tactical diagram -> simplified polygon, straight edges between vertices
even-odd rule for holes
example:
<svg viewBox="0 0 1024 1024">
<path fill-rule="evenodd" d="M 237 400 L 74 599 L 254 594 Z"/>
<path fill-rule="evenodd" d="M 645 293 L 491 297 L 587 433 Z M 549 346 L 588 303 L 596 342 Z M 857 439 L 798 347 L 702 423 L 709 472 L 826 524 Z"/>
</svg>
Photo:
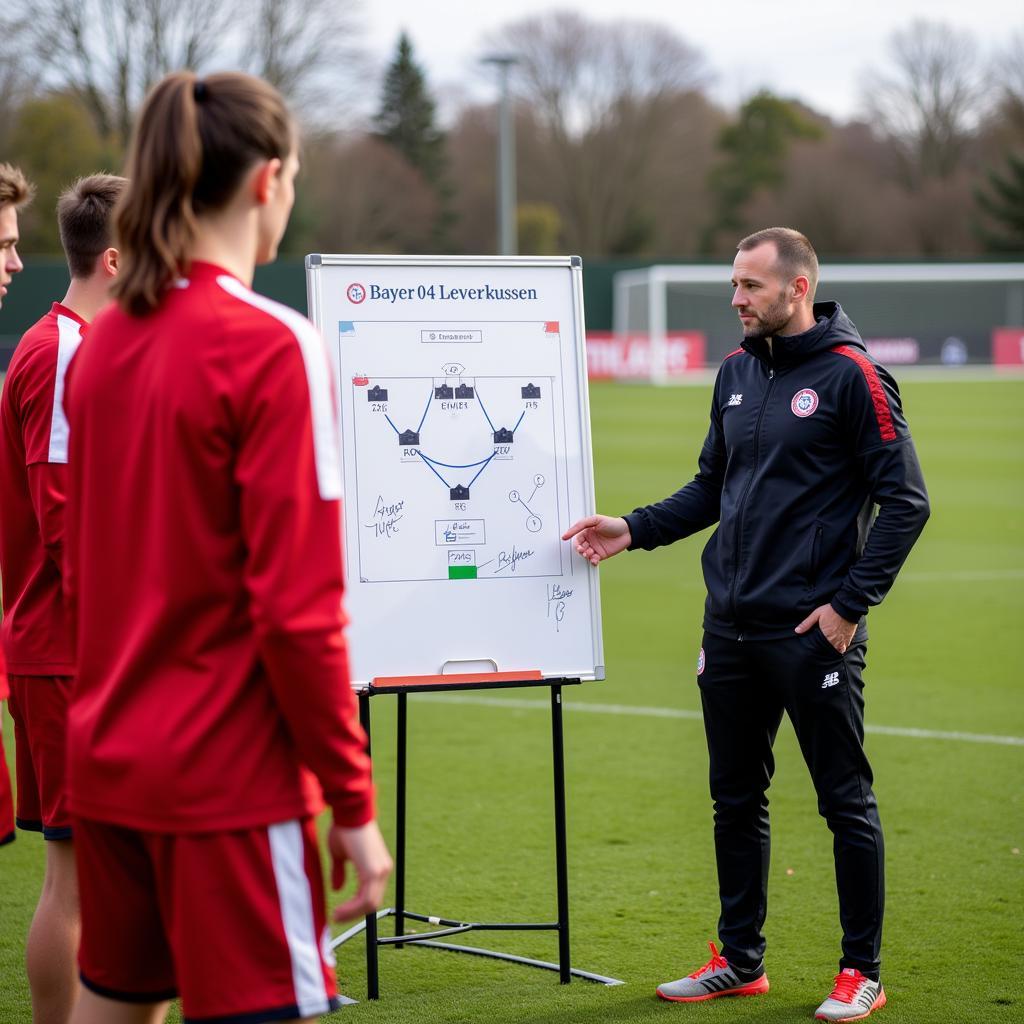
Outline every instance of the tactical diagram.
<svg viewBox="0 0 1024 1024">
<path fill-rule="evenodd" d="M 563 576 L 565 552 L 559 536 L 559 486 L 556 375 L 544 372 L 529 376 L 474 372 L 473 358 L 439 360 L 434 331 L 419 330 L 417 340 L 431 347 L 436 371 L 429 376 L 386 376 L 357 372 L 347 383 L 354 445 L 359 526 L 357 556 L 360 582 L 487 579 Z M 470 338 L 484 332 L 464 332 Z"/>
</svg>

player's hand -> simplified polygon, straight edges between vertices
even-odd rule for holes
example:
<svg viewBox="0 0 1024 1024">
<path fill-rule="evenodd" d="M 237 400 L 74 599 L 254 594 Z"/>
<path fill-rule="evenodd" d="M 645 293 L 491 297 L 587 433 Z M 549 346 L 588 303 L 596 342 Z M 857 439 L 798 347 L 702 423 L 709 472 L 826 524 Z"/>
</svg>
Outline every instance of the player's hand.
<svg viewBox="0 0 1024 1024">
<path fill-rule="evenodd" d="M 799 634 L 805 633 L 817 624 L 823 634 L 833 647 L 841 654 L 846 652 L 856 631 L 857 623 L 848 621 L 837 613 L 830 604 L 824 604 L 816 609 L 796 627 L 795 631 Z"/>
<path fill-rule="evenodd" d="M 628 524 L 624 518 L 593 515 L 576 522 L 562 536 L 563 541 L 575 538 L 575 550 L 595 566 L 601 561 L 611 557 L 628 548 L 632 540 Z"/>
<path fill-rule="evenodd" d="M 341 889 L 345 879 L 345 862 L 351 862 L 355 869 L 359 887 L 351 898 L 334 909 L 332 916 L 335 921 L 351 920 L 374 912 L 381 906 L 387 881 L 394 865 L 376 821 L 372 820 L 365 825 L 355 828 L 344 828 L 333 824 L 328 834 L 328 848 L 332 861 L 331 885 L 334 890 Z"/>
</svg>

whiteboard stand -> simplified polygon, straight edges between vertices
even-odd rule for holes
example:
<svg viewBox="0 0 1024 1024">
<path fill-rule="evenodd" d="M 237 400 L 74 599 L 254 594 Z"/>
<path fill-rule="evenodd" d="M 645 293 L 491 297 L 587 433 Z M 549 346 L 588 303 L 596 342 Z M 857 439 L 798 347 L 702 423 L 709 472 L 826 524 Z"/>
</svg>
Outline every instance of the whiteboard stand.
<svg viewBox="0 0 1024 1024">
<path fill-rule="evenodd" d="M 379 999 L 379 947 L 420 946 L 490 958 L 558 972 L 561 984 L 569 984 L 573 976 L 609 986 L 624 984 L 619 980 L 570 967 L 570 947 L 564 753 L 562 714 L 562 686 L 580 684 L 579 678 L 544 678 L 539 671 L 433 676 L 379 677 L 358 694 L 361 723 L 366 733 L 369 748 L 371 733 L 370 698 L 379 695 L 397 695 L 395 888 L 396 904 L 368 917 L 331 941 L 334 950 L 364 931 L 366 936 L 367 998 Z M 437 915 L 427 915 L 407 910 L 405 890 L 407 785 L 407 697 L 410 692 L 441 692 L 454 690 L 532 687 L 550 687 L 557 889 L 557 920 L 553 922 L 498 923 L 466 922 Z M 546 962 L 497 951 L 437 941 L 441 939 L 472 931 L 555 931 L 558 935 L 558 963 Z M 432 932 L 404 933 L 406 919 L 436 926 Z M 395 935 L 379 936 L 377 922 L 388 917 L 395 917 Z"/>
</svg>

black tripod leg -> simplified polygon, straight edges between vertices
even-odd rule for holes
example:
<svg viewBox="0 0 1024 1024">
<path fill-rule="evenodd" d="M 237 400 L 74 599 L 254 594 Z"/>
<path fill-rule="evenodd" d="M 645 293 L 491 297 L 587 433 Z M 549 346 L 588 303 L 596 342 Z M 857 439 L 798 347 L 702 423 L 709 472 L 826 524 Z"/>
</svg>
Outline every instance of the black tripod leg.
<svg viewBox="0 0 1024 1024">
<path fill-rule="evenodd" d="M 568 885 L 564 751 L 562 719 L 561 685 L 553 685 L 551 691 L 553 768 L 554 766 L 554 793 L 558 920 L 559 956 L 559 974 L 561 984 L 569 984 L 571 979 Z"/>
<path fill-rule="evenodd" d="M 367 984 L 367 997 L 371 1000 L 379 999 L 378 948 L 377 919 L 375 913 L 370 913 L 365 917 Z M 370 698 L 368 694 L 364 693 L 359 695 L 359 709 L 360 721 L 367 737 L 367 754 L 371 753 L 372 745 L 371 741 Z"/>
<path fill-rule="evenodd" d="M 397 716 L 396 759 L 397 763 L 396 798 L 395 899 L 395 935 L 404 935 L 406 834 L 407 752 L 407 694 L 401 692 L 398 696 Z M 396 944 L 396 948 L 402 948 L 402 944 Z"/>
</svg>

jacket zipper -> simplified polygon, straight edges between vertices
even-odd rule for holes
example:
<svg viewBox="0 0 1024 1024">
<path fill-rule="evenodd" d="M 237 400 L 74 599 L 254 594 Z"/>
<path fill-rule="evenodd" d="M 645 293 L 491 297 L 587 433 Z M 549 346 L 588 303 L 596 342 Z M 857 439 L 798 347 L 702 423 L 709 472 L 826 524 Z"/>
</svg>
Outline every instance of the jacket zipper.
<svg viewBox="0 0 1024 1024">
<path fill-rule="evenodd" d="M 762 420 L 774 383 L 775 376 L 774 369 L 768 369 L 768 386 L 761 404 L 756 422 L 753 443 L 754 450 L 752 467 L 737 508 L 736 521 L 734 532 L 734 549 L 736 553 L 732 584 L 730 590 L 730 604 L 734 622 L 737 628 L 737 641 L 743 641 L 744 637 L 738 619 L 736 604 L 736 591 L 740 566 L 740 537 L 743 514 L 747 497 L 755 476 L 759 459 L 759 439 Z"/>
</svg>

